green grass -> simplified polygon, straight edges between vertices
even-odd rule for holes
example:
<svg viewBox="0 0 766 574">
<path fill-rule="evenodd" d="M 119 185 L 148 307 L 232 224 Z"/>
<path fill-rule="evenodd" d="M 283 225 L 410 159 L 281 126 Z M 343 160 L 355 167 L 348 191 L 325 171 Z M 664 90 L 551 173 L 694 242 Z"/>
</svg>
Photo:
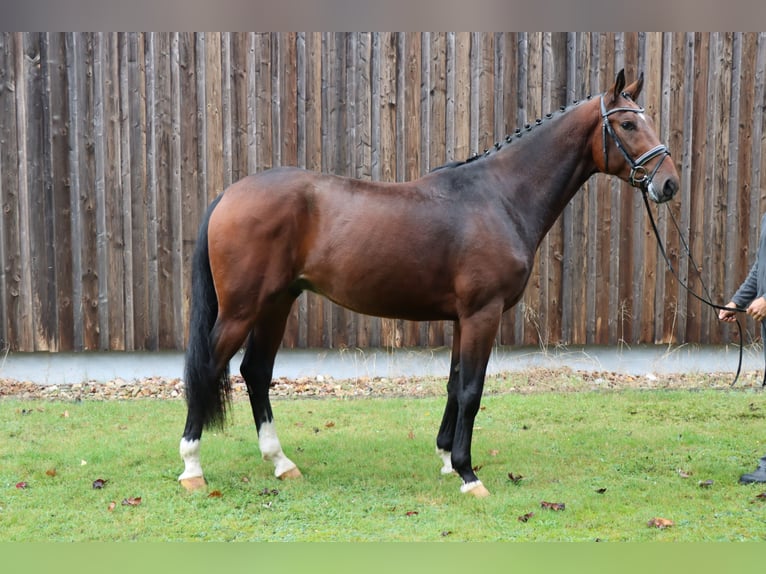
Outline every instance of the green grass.
<svg viewBox="0 0 766 574">
<path fill-rule="evenodd" d="M 766 539 L 766 501 L 756 498 L 766 487 L 738 485 L 736 479 L 766 453 L 766 400 L 752 390 L 706 391 L 642 391 L 510 394 L 485 397 L 474 435 L 473 461 L 492 496 L 482 501 L 460 494 L 458 477 L 440 475 L 434 444 L 444 399 L 282 400 L 273 403 L 282 445 L 305 474 L 301 481 L 280 482 L 273 478 L 271 465 L 261 461 L 248 404 L 237 401 L 225 432 L 205 432 L 201 457 L 210 491 L 220 491 L 220 497 L 182 491 L 175 479 L 183 467 L 177 452 L 185 414 L 183 401 L 48 402 L 0 400 L 0 541 L 496 541 L 729 541 Z M 674 526 L 661 530 L 646 525 L 654 516 L 673 520 Z M 540 501 L 563 502 L 567 509 L 557 512 L 541 508 Z M 122 499 L 141 496 L 140 506 L 122 506 Z M 98 477 L 107 480 L 105 488 L 96 491 L 91 485 Z M 508 479 L 508 472 L 525 477 L 517 485 Z M 530 512 L 535 514 L 524 524 L 517 517 Z M 714 483 L 705 489 L 698 484 L 707 479 Z M 678 469 L 692 474 L 681 478 Z"/>
</svg>

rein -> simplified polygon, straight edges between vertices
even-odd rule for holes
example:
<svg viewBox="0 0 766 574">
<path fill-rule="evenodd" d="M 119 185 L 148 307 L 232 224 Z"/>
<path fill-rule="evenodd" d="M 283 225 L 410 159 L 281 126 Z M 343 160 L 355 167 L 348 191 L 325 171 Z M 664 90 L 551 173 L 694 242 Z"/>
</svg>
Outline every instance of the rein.
<svg viewBox="0 0 766 574">
<path fill-rule="evenodd" d="M 695 269 L 700 276 L 699 278 L 708 297 L 708 299 L 694 292 L 687 283 L 682 280 L 673 266 L 663 244 L 653 215 L 647 197 L 646 190 L 642 189 L 642 195 L 652 228 L 657 241 L 660 252 L 667 266 L 680 285 L 692 296 L 701 302 L 716 310 L 725 310 L 740 313 L 746 312 L 747 309 L 727 307 L 714 303 L 709 299 L 710 295 L 708 290 L 702 279 L 699 269 L 691 253 L 690 249 L 681 232 L 675 219 L 671 212 L 671 217 L 678 232 L 685 251 Z M 739 348 L 738 366 L 734 379 L 731 384 L 732 387 L 736 384 L 741 372 L 743 357 L 743 335 L 741 323 L 738 316 L 736 322 L 738 332 Z M 766 372 L 765 370 L 761 387 L 766 387 Z"/>
<path fill-rule="evenodd" d="M 607 111 L 603 94 L 600 99 L 602 122 L 602 136 L 605 172 L 608 168 L 607 133 L 614 141 L 616 146 L 630 166 L 629 183 L 642 191 L 642 196 L 660 252 L 672 274 L 683 288 L 692 296 L 701 302 L 716 310 L 724 310 L 744 313 L 747 309 L 726 307 L 712 302 L 707 287 L 702 280 L 701 274 L 697 265 L 675 219 L 671 216 L 687 255 L 698 274 L 708 298 L 706 298 L 694 292 L 687 283 L 682 280 L 673 266 L 663 244 L 651 210 L 647 196 L 647 191 L 654 177 L 665 158 L 671 155 L 666 145 L 660 144 L 649 150 L 634 160 L 627 151 L 608 120 L 609 115 L 620 112 L 644 113 L 644 108 L 618 107 Z M 731 386 L 735 385 L 739 378 L 741 372 L 743 357 L 743 335 L 741 323 L 738 316 L 736 322 L 738 332 L 739 348 L 738 367 Z M 658 156 L 662 156 L 650 173 L 645 165 L 650 161 Z M 766 387 L 766 371 L 765 369 L 762 383 L 762 387 Z"/>
</svg>

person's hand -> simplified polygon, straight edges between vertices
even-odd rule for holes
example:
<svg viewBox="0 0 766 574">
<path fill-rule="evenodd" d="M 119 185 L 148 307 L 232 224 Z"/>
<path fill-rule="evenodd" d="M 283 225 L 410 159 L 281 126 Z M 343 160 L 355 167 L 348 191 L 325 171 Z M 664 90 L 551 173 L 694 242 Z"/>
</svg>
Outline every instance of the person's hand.
<svg viewBox="0 0 766 574">
<path fill-rule="evenodd" d="M 766 318 L 766 299 L 763 297 L 758 297 L 753 301 L 747 309 L 747 314 L 749 315 L 759 322 L 762 321 Z"/>
<path fill-rule="evenodd" d="M 736 322 L 736 312 L 733 310 L 721 309 L 718 316 L 720 321 L 729 322 Z M 737 305 L 733 301 L 728 303 L 725 307 L 733 309 L 737 309 Z"/>
</svg>

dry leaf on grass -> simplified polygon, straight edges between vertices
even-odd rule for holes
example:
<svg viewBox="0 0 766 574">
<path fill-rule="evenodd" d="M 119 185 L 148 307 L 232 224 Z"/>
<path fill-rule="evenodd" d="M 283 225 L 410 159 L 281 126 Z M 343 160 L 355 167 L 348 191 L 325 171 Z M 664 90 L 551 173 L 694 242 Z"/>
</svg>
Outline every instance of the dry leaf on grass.
<svg viewBox="0 0 766 574">
<path fill-rule="evenodd" d="M 528 520 L 534 516 L 534 512 L 529 512 L 524 514 L 517 517 L 517 520 L 524 523 L 528 522 Z"/>
<path fill-rule="evenodd" d="M 141 497 L 131 497 L 123 499 L 123 500 L 121 504 L 124 506 L 138 506 L 140 505 L 142 501 Z"/>
<path fill-rule="evenodd" d="M 57 475 L 57 471 L 55 468 L 51 468 L 47 470 L 46 470 L 45 474 L 50 477 L 54 477 Z"/>
<path fill-rule="evenodd" d="M 707 480 L 699 482 L 699 486 L 702 488 L 707 488 L 711 487 L 714 483 L 715 482 L 711 479 L 707 479 Z"/>
<path fill-rule="evenodd" d="M 110 513 L 111 512 L 116 508 L 116 503 L 115 501 L 111 501 L 108 506 L 107 509 Z"/>
<path fill-rule="evenodd" d="M 523 475 L 517 474 L 519 475 L 512 473 L 514 472 L 509 472 L 508 475 L 509 480 L 513 482 L 515 484 L 520 484 L 521 480 L 524 478 Z"/>
<path fill-rule="evenodd" d="M 18 489 L 27 489 L 28 487 L 28 483 L 24 481 L 19 481 L 21 482 L 16 483 L 15 487 Z"/>
<path fill-rule="evenodd" d="M 92 484 L 92 488 L 95 489 L 103 489 L 107 482 L 109 482 L 105 479 L 99 478 L 95 480 L 94 480 Z"/>
<path fill-rule="evenodd" d="M 675 524 L 671 520 L 659 517 L 655 517 L 648 521 L 647 525 L 650 527 L 654 527 L 659 529 L 663 529 L 668 528 L 673 526 Z"/>
<path fill-rule="evenodd" d="M 208 498 L 220 498 L 223 496 L 220 490 L 213 490 L 208 494 Z"/>
<path fill-rule="evenodd" d="M 556 511 L 561 511 L 565 510 L 565 503 L 555 503 L 551 502 L 541 501 L 541 507 L 545 509 Z"/>
</svg>

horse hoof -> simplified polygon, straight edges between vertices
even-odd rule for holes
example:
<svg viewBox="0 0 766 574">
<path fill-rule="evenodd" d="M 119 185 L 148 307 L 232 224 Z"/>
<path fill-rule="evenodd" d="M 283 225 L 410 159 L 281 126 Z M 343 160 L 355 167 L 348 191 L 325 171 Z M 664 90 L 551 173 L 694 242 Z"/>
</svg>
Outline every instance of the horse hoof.
<svg viewBox="0 0 766 574">
<path fill-rule="evenodd" d="M 461 485 L 461 492 L 465 494 L 470 494 L 477 498 L 485 498 L 490 496 L 490 492 L 484 486 L 481 481 L 477 481 Z"/>
<path fill-rule="evenodd" d="M 199 477 L 194 477 L 183 479 L 179 481 L 184 488 L 189 492 L 197 491 L 206 487 L 207 485 L 204 477 Z"/>
<path fill-rule="evenodd" d="M 470 494 L 477 498 L 485 498 L 490 496 L 490 492 L 481 484 L 467 492 L 471 493 Z"/>
<path fill-rule="evenodd" d="M 298 468 L 299 467 L 294 467 L 279 475 L 277 478 L 281 480 L 294 479 L 302 478 L 302 474 Z"/>
</svg>

